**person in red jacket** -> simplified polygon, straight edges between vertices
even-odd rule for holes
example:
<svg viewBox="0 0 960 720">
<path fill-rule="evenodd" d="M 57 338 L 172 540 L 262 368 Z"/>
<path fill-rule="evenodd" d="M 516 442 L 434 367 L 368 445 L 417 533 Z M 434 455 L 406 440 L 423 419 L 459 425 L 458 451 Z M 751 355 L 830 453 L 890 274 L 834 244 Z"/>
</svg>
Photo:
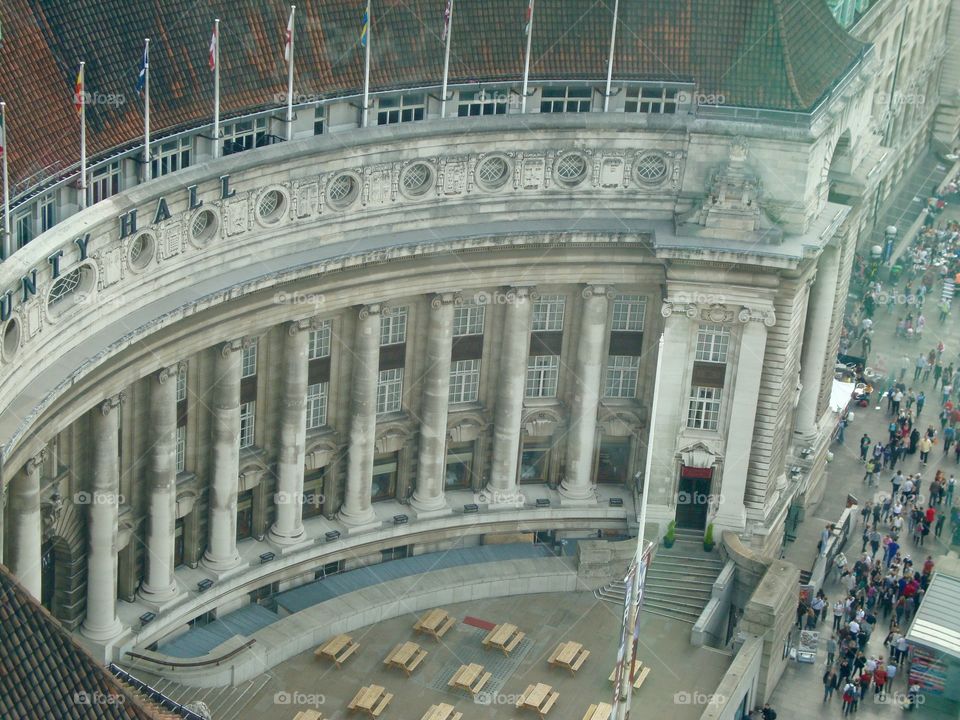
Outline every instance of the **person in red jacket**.
<svg viewBox="0 0 960 720">
<path fill-rule="evenodd" d="M 934 507 L 928 506 L 925 512 L 925 518 L 928 525 L 932 525 L 936 517 L 936 511 Z"/>
<path fill-rule="evenodd" d="M 885 686 L 888 678 L 887 673 L 882 663 L 879 663 L 874 673 L 873 678 L 875 694 L 875 698 L 880 699 L 884 697 Z"/>
</svg>

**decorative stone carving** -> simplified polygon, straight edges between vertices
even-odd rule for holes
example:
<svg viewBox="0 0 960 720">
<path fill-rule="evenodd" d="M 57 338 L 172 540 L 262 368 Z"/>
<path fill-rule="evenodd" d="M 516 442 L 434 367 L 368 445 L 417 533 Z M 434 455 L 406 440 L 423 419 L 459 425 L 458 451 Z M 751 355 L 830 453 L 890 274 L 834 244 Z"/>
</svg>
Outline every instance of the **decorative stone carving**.
<svg viewBox="0 0 960 720">
<path fill-rule="evenodd" d="M 460 292 L 437 293 L 433 295 L 431 299 L 431 307 L 436 310 L 445 305 L 452 305 L 457 306 L 462 305 L 463 301 L 462 296 Z"/>
<path fill-rule="evenodd" d="M 125 275 L 124 249 L 122 243 L 115 246 L 106 248 L 92 255 L 98 267 L 98 287 L 104 289 L 124 279 Z"/>
<path fill-rule="evenodd" d="M 227 236 L 233 236 L 241 234 L 245 232 L 250 228 L 251 215 L 249 197 L 238 195 L 235 199 L 225 204 L 225 231 Z"/>
<path fill-rule="evenodd" d="M 603 296 L 610 300 L 614 298 L 615 294 L 612 286 L 595 283 L 597 284 L 592 283 L 587 285 L 582 289 L 581 294 L 584 299 L 588 299 L 597 296 Z"/>
<path fill-rule="evenodd" d="M 708 304 L 676 302 L 668 300 L 661 305 L 661 315 L 665 318 L 669 318 L 675 313 L 681 313 L 691 320 L 720 324 L 733 322 L 735 315 L 734 311 L 725 305 L 717 303 Z"/>
<path fill-rule="evenodd" d="M 180 216 L 162 224 L 158 231 L 158 246 L 157 255 L 158 259 L 162 261 L 180 254 L 183 250 L 185 246 L 185 241 L 184 224 Z"/>
<path fill-rule="evenodd" d="M 521 173 L 520 177 L 521 189 L 526 190 L 540 190 L 544 185 L 546 166 L 545 158 L 542 156 L 523 156 L 521 162 Z"/>
<path fill-rule="evenodd" d="M 380 302 L 382 303 L 373 303 L 362 306 L 361 307 L 358 313 L 359 319 L 363 320 L 372 315 L 380 315 L 388 309 L 387 303 Z"/>
<path fill-rule="evenodd" d="M 532 437 L 547 437 L 552 436 L 563 423 L 563 419 L 559 412 L 552 409 L 534 409 L 529 411 L 524 419 L 523 426 L 526 435 Z"/>
<path fill-rule="evenodd" d="M 107 416 L 111 412 L 119 407 L 126 399 L 126 392 L 121 392 L 116 395 L 105 400 L 100 404 L 99 408 L 102 415 Z"/>
<path fill-rule="evenodd" d="M 308 446 L 305 453 L 305 467 L 310 471 L 314 471 L 327 466 L 334 462 L 338 456 L 339 448 L 334 433 L 329 433 Z"/>
<path fill-rule="evenodd" d="M 308 217 L 315 214 L 319 211 L 320 189 L 319 180 L 308 182 L 298 181 L 293 184 L 292 203 L 292 209 L 295 218 L 300 219 Z"/>
<path fill-rule="evenodd" d="M 452 413 L 449 422 L 448 437 L 450 441 L 455 443 L 470 442 L 477 440 L 487 429 L 489 422 L 484 417 L 477 413 L 457 414 L 456 416 Z"/>
<path fill-rule="evenodd" d="M 413 431 L 409 428 L 396 423 L 394 423 L 385 428 L 379 433 L 375 442 L 375 453 L 382 454 L 396 452 L 401 450 L 407 446 L 413 435 Z"/>
<path fill-rule="evenodd" d="M 625 184 L 625 163 L 622 158 L 612 157 L 605 157 L 600 164 L 599 183 L 600 187 L 605 188 L 611 188 L 620 187 Z"/>
<path fill-rule="evenodd" d="M 699 442 L 680 450 L 679 455 L 681 461 L 686 467 L 699 468 L 710 468 L 715 466 L 718 462 L 722 460 L 722 456 L 715 450 L 703 443 Z"/>
<path fill-rule="evenodd" d="M 442 160 L 440 164 L 438 183 L 441 189 L 441 193 L 445 195 L 455 195 L 463 193 L 465 189 L 468 176 L 468 162 L 467 158 L 463 157 L 454 159 Z"/>
<path fill-rule="evenodd" d="M 737 318 L 740 323 L 757 322 L 761 322 L 767 327 L 773 327 L 776 323 L 775 311 L 771 308 L 754 308 L 742 307 L 738 313 Z"/>
</svg>

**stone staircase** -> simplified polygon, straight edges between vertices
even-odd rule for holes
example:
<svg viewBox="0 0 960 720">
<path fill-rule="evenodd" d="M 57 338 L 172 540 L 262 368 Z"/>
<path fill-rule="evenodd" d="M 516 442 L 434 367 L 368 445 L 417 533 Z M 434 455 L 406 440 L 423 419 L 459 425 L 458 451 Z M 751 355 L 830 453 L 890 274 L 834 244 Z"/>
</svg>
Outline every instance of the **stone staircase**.
<svg viewBox="0 0 960 720">
<path fill-rule="evenodd" d="M 711 598 L 712 586 L 725 565 L 715 550 L 709 553 L 704 551 L 701 532 L 678 530 L 676 532 L 676 542 L 672 548 L 658 547 L 654 560 L 647 572 L 643 611 L 694 624 Z M 622 606 L 625 598 L 625 590 L 623 581 L 615 581 L 600 588 L 594 593 L 597 598 Z"/>
</svg>

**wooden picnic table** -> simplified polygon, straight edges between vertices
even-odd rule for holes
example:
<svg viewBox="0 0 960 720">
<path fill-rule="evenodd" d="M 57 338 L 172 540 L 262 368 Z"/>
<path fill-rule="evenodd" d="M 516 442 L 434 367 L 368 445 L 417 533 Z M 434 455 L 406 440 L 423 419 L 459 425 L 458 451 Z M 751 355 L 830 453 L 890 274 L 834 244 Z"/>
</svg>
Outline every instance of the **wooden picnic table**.
<svg viewBox="0 0 960 720">
<path fill-rule="evenodd" d="M 521 631 L 514 625 L 508 623 L 504 623 L 494 627 L 482 641 L 483 646 L 488 649 L 492 647 L 499 649 L 506 655 L 513 651 L 525 637 L 525 633 Z"/>
<path fill-rule="evenodd" d="M 529 709 L 534 711 L 542 718 L 546 715 L 555 703 L 559 696 L 559 693 L 553 690 L 551 686 L 541 683 L 529 685 L 521 697 L 516 703 L 516 707 Z"/>
<path fill-rule="evenodd" d="M 590 654 L 580 643 L 571 641 L 560 643 L 548 661 L 550 665 L 564 668 L 568 670 L 573 674 L 578 671 Z"/>
<path fill-rule="evenodd" d="M 322 716 L 320 712 L 314 709 L 309 709 L 298 712 L 294 717 L 293 720 L 323 720 Z"/>
<path fill-rule="evenodd" d="M 444 610 L 440 608 L 435 608 L 420 618 L 414 626 L 414 630 L 418 633 L 424 633 L 430 635 L 439 641 L 447 631 L 456 624 L 456 620 L 448 613 Z"/>
<path fill-rule="evenodd" d="M 644 667 L 642 661 L 636 660 L 634 662 L 634 688 L 639 689 L 652 669 L 648 667 Z M 616 666 L 611 673 L 609 678 L 610 682 L 615 682 L 616 678 Z"/>
<path fill-rule="evenodd" d="M 479 693 L 492 676 L 491 672 L 487 672 L 483 666 L 475 663 L 461 665 L 459 669 L 451 678 L 448 682 L 448 686 L 463 690 L 475 695 Z"/>
<path fill-rule="evenodd" d="M 457 712 L 452 705 L 441 703 L 442 704 L 432 705 L 423 716 L 421 720 L 461 720 L 462 716 L 462 712 Z"/>
<path fill-rule="evenodd" d="M 591 704 L 581 720 L 609 720 L 612 711 L 612 707 L 610 704 L 601 702 L 596 704 Z"/>
<path fill-rule="evenodd" d="M 351 712 L 358 710 L 362 711 L 375 718 L 379 717 L 392 698 L 392 694 L 386 692 L 384 687 L 377 685 L 369 685 L 371 686 L 361 687 L 348 706 L 348 710 Z"/>
<path fill-rule="evenodd" d="M 424 659 L 427 654 L 416 642 L 408 641 L 397 645 L 384 661 L 386 665 L 404 670 L 408 677 Z"/>
<path fill-rule="evenodd" d="M 337 668 L 341 667 L 342 663 L 358 650 L 359 644 L 355 643 L 349 635 L 342 634 L 336 636 L 320 647 L 315 650 L 315 656 L 327 659 L 333 662 Z"/>
</svg>

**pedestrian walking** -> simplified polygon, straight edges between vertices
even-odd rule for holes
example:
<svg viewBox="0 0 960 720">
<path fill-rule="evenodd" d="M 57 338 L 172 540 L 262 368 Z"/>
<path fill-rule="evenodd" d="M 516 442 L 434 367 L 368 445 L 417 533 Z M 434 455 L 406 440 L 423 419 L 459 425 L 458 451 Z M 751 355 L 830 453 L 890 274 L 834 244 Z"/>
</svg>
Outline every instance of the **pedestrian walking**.
<svg viewBox="0 0 960 720">
<path fill-rule="evenodd" d="M 824 695 L 823 702 L 826 702 L 832 698 L 832 694 L 837 690 L 839 680 L 836 672 L 828 662 L 828 667 L 823 676 Z"/>
</svg>

